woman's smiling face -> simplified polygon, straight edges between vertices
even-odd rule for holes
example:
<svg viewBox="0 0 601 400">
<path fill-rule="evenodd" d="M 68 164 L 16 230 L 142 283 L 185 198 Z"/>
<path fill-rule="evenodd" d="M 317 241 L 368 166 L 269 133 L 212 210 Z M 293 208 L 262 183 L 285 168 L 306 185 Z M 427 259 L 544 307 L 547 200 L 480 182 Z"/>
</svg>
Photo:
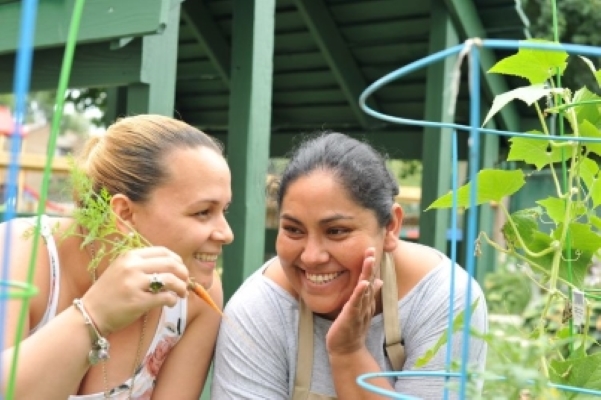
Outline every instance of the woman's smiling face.
<svg viewBox="0 0 601 400">
<path fill-rule="evenodd" d="M 347 191 L 335 178 L 331 172 L 321 169 L 317 169 L 312 172 L 293 181 L 286 190 L 281 203 L 279 229 L 276 244 L 277 253 L 284 271 L 291 286 L 313 312 L 332 319 L 336 317 L 350 297 L 360 277 L 366 249 L 373 246 L 376 250 L 376 263 L 380 263 L 386 233 L 386 229 L 379 226 L 374 212 L 359 205 L 349 196 Z"/>
</svg>

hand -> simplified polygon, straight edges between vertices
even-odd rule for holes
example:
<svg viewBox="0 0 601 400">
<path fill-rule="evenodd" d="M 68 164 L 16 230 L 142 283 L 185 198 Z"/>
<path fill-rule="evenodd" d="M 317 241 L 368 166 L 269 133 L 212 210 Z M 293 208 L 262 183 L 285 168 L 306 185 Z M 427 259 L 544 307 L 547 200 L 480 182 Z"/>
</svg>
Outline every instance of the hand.
<svg viewBox="0 0 601 400">
<path fill-rule="evenodd" d="M 86 308 L 101 333 L 106 335 L 124 328 L 150 309 L 161 306 L 175 306 L 178 297 L 187 297 L 187 289 L 188 271 L 179 256 L 166 248 L 162 247 L 147 247 L 126 252 L 115 259 L 83 297 Z M 151 280 L 154 273 L 165 284 L 160 292 L 154 293 L 149 290 Z"/>
<path fill-rule="evenodd" d="M 326 347 L 330 355 L 342 355 L 351 353 L 359 350 L 364 346 L 366 337 L 371 321 L 376 309 L 376 296 L 382 286 L 382 281 L 376 278 L 379 269 L 379 265 L 375 265 L 375 249 L 371 247 L 366 250 L 360 277 L 354 290 L 351 296 L 330 328 L 326 336 Z"/>
</svg>

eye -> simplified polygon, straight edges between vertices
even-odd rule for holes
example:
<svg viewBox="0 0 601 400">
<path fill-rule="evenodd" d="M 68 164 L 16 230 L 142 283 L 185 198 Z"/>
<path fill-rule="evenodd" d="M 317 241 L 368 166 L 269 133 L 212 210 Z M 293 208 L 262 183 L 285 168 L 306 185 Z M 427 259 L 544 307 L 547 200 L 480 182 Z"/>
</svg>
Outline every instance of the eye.
<svg viewBox="0 0 601 400">
<path fill-rule="evenodd" d="M 349 233 L 350 231 L 351 230 L 347 228 L 337 227 L 327 228 L 327 234 L 331 236 L 337 236 L 337 237 L 345 235 Z"/>
<path fill-rule="evenodd" d="M 209 216 L 211 214 L 211 210 L 209 209 L 204 209 L 206 210 L 202 210 L 194 214 L 196 216 L 205 218 Z"/>
<path fill-rule="evenodd" d="M 301 235 L 303 232 L 297 227 L 293 225 L 283 225 L 282 224 L 281 229 L 290 235 L 297 236 Z"/>
</svg>

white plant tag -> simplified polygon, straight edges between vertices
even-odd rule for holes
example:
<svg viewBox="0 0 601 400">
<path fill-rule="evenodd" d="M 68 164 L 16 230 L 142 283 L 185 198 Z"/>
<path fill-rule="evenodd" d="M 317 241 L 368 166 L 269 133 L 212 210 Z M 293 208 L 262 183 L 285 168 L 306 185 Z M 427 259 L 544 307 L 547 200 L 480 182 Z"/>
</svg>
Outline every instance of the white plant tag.
<svg viewBox="0 0 601 400">
<path fill-rule="evenodd" d="M 573 324 L 580 326 L 584 325 L 585 321 L 586 313 L 586 305 L 583 291 L 573 290 L 572 295 L 572 308 Z"/>
</svg>

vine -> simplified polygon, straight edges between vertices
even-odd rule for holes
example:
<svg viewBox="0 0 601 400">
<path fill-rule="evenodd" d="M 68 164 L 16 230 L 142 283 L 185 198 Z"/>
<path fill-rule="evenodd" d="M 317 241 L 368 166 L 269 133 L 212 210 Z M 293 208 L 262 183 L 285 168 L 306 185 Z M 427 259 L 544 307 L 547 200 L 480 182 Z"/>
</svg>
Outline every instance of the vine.
<svg viewBox="0 0 601 400">
<path fill-rule="evenodd" d="M 601 219 L 598 215 L 601 202 L 601 172 L 598 164 L 601 154 L 601 97 L 585 87 L 573 92 L 557 85 L 568 63 L 568 54 L 563 51 L 520 48 L 517 53 L 500 60 L 488 72 L 525 78 L 529 84 L 496 96 L 484 121 L 484 125 L 506 105 L 513 100 L 520 100 L 535 108 L 541 130 L 527 132 L 541 138 L 514 136 L 509 140 L 510 149 L 506 160 L 517 162 L 537 171 L 548 170 L 555 186 L 555 195 L 538 199 L 535 206 L 510 213 L 501 200 L 506 197 L 514 195 L 526 185 L 528 178 L 527 168 L 514 170 L 483 169 L 476 175 L 477 187 L 476 204 L 470 204 L 471 182 L 459 188 L 456 194 L 458 207 L 465 209 L 487 203 L 494 203 L 507 219 L 502 228 L 503 242 L 496 242 L 483 231 L 478 236 L 476 250 L 485 243 L 512 259 L 516 259 L 528 265 L 535 272 L 528 276 L 545 294 L 545 302 L 538 320 L 521 346 L 536 349 L 537 375 L 554 384 L 601 391 L 601 353 L 589 352 L 587 300 L 588 295 L 585 280 L 595 256 L 601 255 Z M 563 303 L 564 313 L 560 326 L 551 330 L 547 322 L 552 305 L 559 301 Z M 450 208 L 454 199 L 451 191 L 433 202 L 427 209 Z M 601 70 L 596 70 L 592 62 L 584 57 L 575 57 L 579 62 L 587 65 L 588 73 L 601 83 Z M 541 389 L 542 385 L 531 385 L 530 390 L 541 398 L 557 392 Z M 566 138 L 559 140 L 555 133 L 555 123 L 560 124 L 560 133 L 565 120 Z M 499 336 L 489 334 L 486 338 L 492 347 L 499 347 Z M 589 138 L 585 143 L 578 138 Z"/>
</svg>

